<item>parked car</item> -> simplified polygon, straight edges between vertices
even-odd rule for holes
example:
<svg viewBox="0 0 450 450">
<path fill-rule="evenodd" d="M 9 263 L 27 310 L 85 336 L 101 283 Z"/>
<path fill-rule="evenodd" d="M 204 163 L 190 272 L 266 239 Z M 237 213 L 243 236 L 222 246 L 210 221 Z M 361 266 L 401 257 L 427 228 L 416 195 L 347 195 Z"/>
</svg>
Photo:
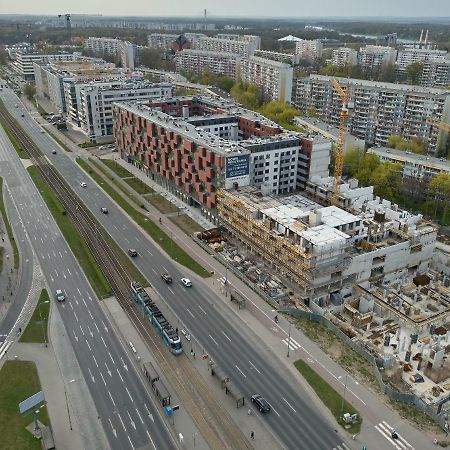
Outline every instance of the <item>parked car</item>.
<svg viewBox="0 0 450 450">
<path fill-rule="evenodd" d="M 108 214 L 108 209 L 105 207 L 101 207 L 101 212 L 104 214 Z"/>
<path fill-rule="evenodd" d="M 188 287 L 192 287 L 192 282 L 187 278 L 182 278 L 181 281 L 184 286 Z"/>
<path fill-rule="evenodd" d="M 128 253 L 130 257 L 136 257 L 138 254 L 136 250 L 134 249 L 128 249 Z"/>
<path fill-rule="evenodd" d="M 169 274 L 165 273 L 161 275 L 161 277 L 167 284 L 171 284 L 173 280 L 172 281 L 172 277 Z"/>
<path fill-rule="evenodd" d="M 80 186 L 83 188 L 86 188 L 87 186 L 86 182 L 80 182 Z"/>
<path fill-rule="evenodd" d="M 56 296 L 55 294 L 56 299 L 58 302 L 62 302 L 66 300 L 63 290 L 59 289 L 57 290 L 56 291 Z"/>
<path fill-rule="evenodd" d="M 265 413 L 269 413 L 271 409 L 270 405 L 265 398 L 258 394 L 255 394 L 251 396 L 252 403 L 253 402 L 257 406 L 260 412 Z"/>
</svg>

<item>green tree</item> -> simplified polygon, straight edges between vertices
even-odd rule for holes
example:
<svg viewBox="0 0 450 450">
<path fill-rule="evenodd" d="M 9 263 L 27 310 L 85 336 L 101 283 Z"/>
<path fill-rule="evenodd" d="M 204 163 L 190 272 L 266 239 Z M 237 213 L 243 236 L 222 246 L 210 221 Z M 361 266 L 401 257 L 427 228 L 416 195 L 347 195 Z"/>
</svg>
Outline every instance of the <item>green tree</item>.
<svg viewBox="0 0 450 450">
<path fill-rule="evenodd" d="M 363 162 L 365 154 L 364 149 L 356 146 L 352 147 L 348 147 L 346 152 L 344 156 L 344 175 L 352 177 L 358 172 Z"/>
<path fill-rule="evenodd" d="M 292 106 L 282 102 L 270 102 L 265 104 L 260 108 L 258 112 L 273 121 L 277 123 L 284 128 L 296 131 L 301 130 L 294 123 L 294 118 L 302 114 Z"/>
<path fill-rule="evenodd" d="M 440 216 L 440 222 L 444 224 L 448 222 L 447 213 L 450 202 L 450 174 L 445 173 L 441 173 L 433 177 L 429 182 L 428 186 L 430 193 L 433 197 L 433 202 L 435 206 L 434 211 L 434 217 L 435 219 L 439 208 Z"/>
<path fill-rule="evenodd" d="M 257 109 L 261 106 L 262 102 L 262 95 L 259 89 L 255 84 L 247 83 L 243 83 L 242 81 L 238 81 L 233 87 L 230 91 L 231 95 L 236 101 L 242 104 L 245 108 L 252 109 Z"/>
<path fill-rule="evenodd" d="M 423 64 L 418 62 L 407 65 L 405 69 L 408 80 L 411 84 L 418 85 L 420 81 L 422 75 L 423 69 Z"/>
<path fill-rule="evenodd" d="M 355 178 L 357 178 L 362 185 L 367 186 L 372 183 L 372 176 L 375 171 L 381 163 L 378 156 L 370 153 L 366 153 L 363 157 L 358 170 L 355 174 Z"/>
<path fill-rule="evenodd" d="M 393 64 L 387 64 L 383 66 L 381 72 L 380 70 L 379 80 L 385 82 L 395 82 L 396 79 L 395 68 Z"/>
<path fill-rule="evenodd" d="M 23 90 L 23 94 L 26 95 L 27 98 L 31 100 L 35 96 L 36 92 L 35 84 L 33 83 L 28 83 L 24 86 Z"/>
<path fill-rule="evenodd" d="M 379 196 L 396 202 L 401 198 L 400 192 L 402 185 L 402 164 L 396 163 L 385 162 L 378 165 L 371 175 L 370 178 L 371 183 L 374 187 L 374 193 Z"/>
<path fill-rule="evenodd" d="M 410 151 L 417 154 L 425 154 L 427 146 L 426 142 L 420 138 L 414 138 L 409 140 L 401 136 L 397 135 L 391 135 L 388 140 L 387 145 L 389 147 L 394 148 L 399 150 Z"/>
</svg>

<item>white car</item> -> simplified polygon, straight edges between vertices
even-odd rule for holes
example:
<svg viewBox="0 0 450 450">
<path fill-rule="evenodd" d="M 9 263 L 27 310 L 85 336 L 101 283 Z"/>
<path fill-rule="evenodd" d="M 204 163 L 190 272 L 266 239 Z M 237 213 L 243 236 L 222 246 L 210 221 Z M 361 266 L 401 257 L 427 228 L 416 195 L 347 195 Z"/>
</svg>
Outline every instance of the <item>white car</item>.
<svg viewBox="0 0 450 450">
<path fill-rule="evenodd" d="M 40 133 L 44 133 L 46 132 L 42 129 L 40 129 Z"/>
<path fill-rule="evenodd" d="M 188 287 L 192 287 L 192 282 L 187 278 L 182 278 L 181 281 L 184 286 Z"/>
<path fill-rule="evenodd" d="M 65 301 L 65 297 L 64 293 L 61 289 L 57 289 L 59 290 L 56 290 L 56 299 L 58 302 L 62 302 Z"/>
<path fill-rule="evenodd" d="M 83 188 L 87 187 L 87 186 L 86 182 L 82 181 L 84 182 L 80 182 L 80 186 Z"/>
</svg>

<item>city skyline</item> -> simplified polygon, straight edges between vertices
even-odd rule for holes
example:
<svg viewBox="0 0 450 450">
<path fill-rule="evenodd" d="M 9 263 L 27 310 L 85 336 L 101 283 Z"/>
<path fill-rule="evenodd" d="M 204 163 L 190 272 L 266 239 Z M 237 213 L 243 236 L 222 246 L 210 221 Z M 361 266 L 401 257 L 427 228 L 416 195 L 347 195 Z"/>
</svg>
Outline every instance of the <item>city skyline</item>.
<svg viewBox="0 0 450 450">
<path fill-rule="evenodd" d="M 191 17 L 201 17 L 206 7 L 208 17 L 288 17 L 292 18 L 311 17 L 337 17 L 341 18 L 360 17 L 443 17 L 450 15 L 447 0 L 432 0 L 426 3 L 415 0 L 400 0 L 394 3 L 387 0 L 383 0 L 370 4 L 364 4 L 356 0 L 346 0 L 338 4 L 330 0 L 324 0 L 310 4 L 305 1 L 297 2 L 290 0 L 281 0 L 275 3 L 269 0 L 251 1 L 243 3 L 237 0 L 230 0 L 224 4 L 217 3 L 212 6 L 210 2 L 203 0 L 194 0 L 188 3 L 177 0 L 173 0 L 170 4 L 153 1 L 136 0 L 133 4 L 114 3 L 104 0 L 99 0 L 92 2 L 82 0 L 66 9 L 54 0 L 49 0 L 37 3 L 33 0 L 25 0 L 19 3 L 11 3 L 2 7 L 2 14 L 25 14 L 48 15 L 64 13 L 79 14 L 99 14 L 103 11 L 108 11 L 108 16 L 130 16 L 137 15 L 146 17 L 157 16 L 178 17 L 182 16 Z"/>
</svg>

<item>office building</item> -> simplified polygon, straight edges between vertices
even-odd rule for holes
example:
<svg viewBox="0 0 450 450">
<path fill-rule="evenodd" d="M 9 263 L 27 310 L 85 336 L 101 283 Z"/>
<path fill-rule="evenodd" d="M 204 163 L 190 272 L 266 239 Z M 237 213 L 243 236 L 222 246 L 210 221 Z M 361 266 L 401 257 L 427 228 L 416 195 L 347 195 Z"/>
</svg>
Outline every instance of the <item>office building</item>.
<svg viewBox="0 0 450 450">
<path fill-rule="evenodd" d="M 301 40 L 296 42 L 296 47 L 295 52 L 298 56 L 300 60 L 304 60 L 312 62 L 317 60 L 321 58 L 322 54 L 323 46 L 322 42 L 319 40 Z"/>
<path fill-rule="evenodd" d="M 348 131 L 353 135 L 365 140 L 366 144 L 385 146 L 391 135 L 399 135 L 408 139 L 421 138 L 427 143 L 428 151 L 436 154 L 440 151 L 445 151 L 448 137 L 448 132 L 428 123 L 430 119 L 450 124 L 450 91 L 439 89 L 363 80 L 337 78 L 341 85 L 350 88 L 349 98 L 354 107 L 350 112 L 348 124 Z M 339 117 L 342 106 L 340 97 L 332 85 L 332 77 L 319 75 L 297 79 L 297 85 L 295 103 L 299 109 L 305 111 L 309 108 L 314 107 L 319 117 L 326 122 L 335 126 L 339 126 Z"/>
<path fill-rule="evenodd" d="M 251 185 L 258 186 L 264 191 L 276 194 L 290 192 L 304 187 L 308 179 L 315 174 L 327 174 L 331 145 L 323 140 L 309 138 L 280 128 L 277 124 L 254 112 L 238 107 L 232 102 L 201 96 L 195 97 L 183 97 L 143 104 L 129 102 L 116 104 L 114 110 L 114 133 L 116 145 L 122 158 L 140 168 L 150 177 L 172 191 L 189 204 L 197 204 L 205 215 L 214 217 L 217 200 L 217 192 L 223 188 Z"/>
<path fill-rule="evenodd" d="M 357 51 L 351 48 L 344 47 L 340 47 L 333 50 L 332 55 L 331 63 L 336 66 L 345 67 L 356 66 L 357 62 Z"/>
<path fill-rule="evenodd" d="M 363 74 L 368 78 L 374 79 L 379 76 L 383 68 L 390 66 L 394 66 L 396 60 L 397 52 L 394 48 L 386 46 L 367 45 L 361 48 L 358 54 L 358 65 L 361 69 Z"/>
<path fill-rule="evenodd" d="M 191 74 L 201 75 L 205 71 L 220 75 L 224 75 L 232 78 L 237 79 L 240 73 L 241 55 L 230 53 L 218 53 L 214 52 L 188 49 L 178 52 L 175 57 L 176 67 L 176 72 L 184 71 Z"/>
<path fill-rule="evenodd" d="M 293 75 L 293 67 L 289 64 L 284 63 L 254 56 L 250 56 L 249 58 L 242 60 L 241 77 L 244 82 L 256 84 L 260 89 L 265 100 L 270 101 L 291 102 Z"/>
</svg>

